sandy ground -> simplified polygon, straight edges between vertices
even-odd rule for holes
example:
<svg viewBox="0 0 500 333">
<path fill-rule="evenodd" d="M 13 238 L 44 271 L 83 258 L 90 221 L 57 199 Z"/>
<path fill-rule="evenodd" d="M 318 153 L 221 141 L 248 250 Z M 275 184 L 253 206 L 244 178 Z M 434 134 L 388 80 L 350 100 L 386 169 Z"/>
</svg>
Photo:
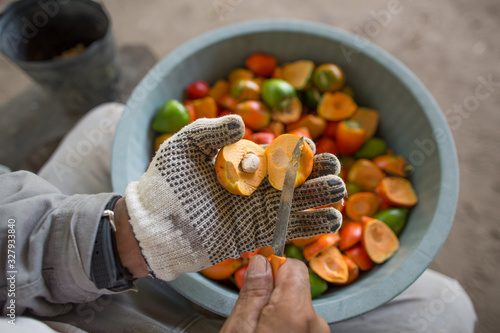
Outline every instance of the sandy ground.
<svg viewBox="0 0 500 333">
<path fill-rule="evenodd" d="M 329 24 L 361 35 L 394 55 L 413 71 L 433 95 L 448 118 L 457 147 L 460 167 L 460 197 L 454 225 L 446 242 L 431 267 L 458 280 L 471 296 L 479 317 L 478 332 L 496 332 L 500 326 L 499 306 L 500 288 L 497 277 L 500 272 L 500 206 L 497 202 L 500 191 L 500 181 L 495 173 L 500 167 L 500 137 L 497 129 L 500 123 L 500 38 L 500 2 L 495 0 L 463 1 L 427 1 L 395 0 L 399 10 L 384 21 L 373 31 L 368 30 L 393 1 L 389 0 L 338 1 L 324 0 L 305 1 L 295 0 L 207 0 L 160 1 L 106 0 L 105 4 L 111 14 L 122 67 L 126 67 L 120 94 L 116 99 L 125 101 L 131 89 L 156 61 L 187 40 L 208 30 L 232 23 L 262 18 L 296 18 Z M 36 170 L 79 116 L 68 116 L 56 105 L 22 72 L 4 57 L 0 55 L 0 162 L 15 169 L 25 168 Z M 488 96 L 473 104 L 476 88 L 482 79 L 492 80 Z M 0 0 L 0 9 L 4 8 L 8 1 Z"/>
</svg>

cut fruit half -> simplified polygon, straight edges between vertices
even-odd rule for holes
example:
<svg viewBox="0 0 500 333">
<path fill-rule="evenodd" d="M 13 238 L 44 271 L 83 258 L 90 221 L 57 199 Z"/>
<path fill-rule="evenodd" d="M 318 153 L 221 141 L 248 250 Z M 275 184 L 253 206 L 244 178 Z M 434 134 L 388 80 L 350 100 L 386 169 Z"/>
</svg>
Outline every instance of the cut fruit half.
<svg viewBox="0 0 500 333">
<path fill-rule="evenodd" d="M 300 118 L 297 122 L 291 123 L 286 126 L 287 131 L 289 132 L 297 128 L 303 127 L 307 127 L 310 133 L 312 139 L 316 140 L 324 131 L 327 125 L 326 121 L 322 118 L 318 116 L 310 114 L 309 115 L 305 115 Z"/>
<path fill-rule="evenodd" d="M 365 159 L 358 159 L 350 168 L 347 177 L 347 181 L 353 183 L 357 185 L 364 191 L 370 192 L 375 191 L 376 188 L 385 176 L 382 170 L 379 169 L 376 164 L 369 160 Z"/>
<path fill-rule="evenodd" d="M 282 66 L 282 78 L 290 83 L 295 89 L 300 90 L 306 88 L 311 78 L 314 68 L 314 62 L 307 60 L 301 60 L 290 63 L 287 63 Z"/>
<path fill-rule="evenodd" d="M 349 270 L 347 264 L 338 248 L 334 246 L 330 246 L 330 247 L 321 252 L 320 254 L 314 257 L 309 261 L 309 265 L 312 270 L 318 275 L 325 280 L 332 283 L 336 283 L 343 284 L 347 282 L 349 278 Z"/>
<path fill-rule="evenodd" d="M 407 165 L 406 161 L 403 156 L 387 154 L 380 156 L 376 157 L 373 161 L 379 168 L 388 173 L 397 176 L 404 177 L 406 174 Z"/>
<path fill-rule="evenodd" d="M 279 136 L 272 142 L 269 145 L 265 151 L 267 163 L 268 180 L 273 187 L 281 191 L 282 189 L 287 167 L 294 149 L 300 138 L 299 136 L 291 134 L 284 134 Z M 301 156 L 299 161 L 299 165 L 295 182 L 295 187 L 297 187 L 304 183 L 312 171 L 314 154 L 308 143 L 305 140 L 301 148 Z"/>
<path fill-rule="evenodd" d="M 243 139 L 235 143 L 226 146 L 221 149 L 218 154 L 215 163 L 215 170 L 219 183 L 223 186 L 230 192 L 234 194 L 250 196 L 255 191 L 266 176 L 266 161 L 265 150 L 257 144 L 248 140 Z"/>
<path fill-rule="evenodd" d="M 416 195 L 411 182 L 404 178 L 398 177 L 386 177 L 380 181 L 376 189 L 377 194 L 386 202 L 392 205 L 403 207 L 410 207 L 415 205 L 418 201 L 417 195 Z"/>
<path fill-rule="evenodd" d="M 358 121 L 361 125 L 366 131 L 365 133 L 366 139 L 373 137 L 377 129 L 379 121 L 379 115 L 378 111 L 371 109 L 363 107 L 359 107 L 355 112 L 350 118 L 350 119 Z"/>
<path fill-rule="evenodd" d="M 302 104 L 299 98 L 295 96 L 291 100 L 290 104 L 286 108 L 282 110 L 277 108 L 272 108 L 272 120 L 279 121 L 285 124 L 296 122 L 300 119 L 302 112 Z"/>
<path fill-rule="evenodd" d="M 354 101 L 350 96 L 340 92 L 331 93 L 329 92 L 324 93 L 320 102 L 317 109 L 318 114 L 326 120 L 329 121 L 336 121 L 345 119 L 350 117 L 354 114 L 357 109 L 357 105 Z"/>
<path fill-rule="evenodd" d="M 346 213 L 349 218 L 354 221 L 361 221 L 362 216 L 373 216 L 378 210 L 380 204 L 378 196 L 372 192 L 359 192 L 350 196 L 347 201 L 345 209 L 346 209 Z"/>
<path fill-rule="evenodd" d="M 368 255 L 372 261 L 379 264 L 384 262 L 390 258 L 399 248 L 399 241 L 395 233 L 383 222 L 379 220 L 367 217 L 363 217 L 363 230 L 362 243 Z"/>
</svg>

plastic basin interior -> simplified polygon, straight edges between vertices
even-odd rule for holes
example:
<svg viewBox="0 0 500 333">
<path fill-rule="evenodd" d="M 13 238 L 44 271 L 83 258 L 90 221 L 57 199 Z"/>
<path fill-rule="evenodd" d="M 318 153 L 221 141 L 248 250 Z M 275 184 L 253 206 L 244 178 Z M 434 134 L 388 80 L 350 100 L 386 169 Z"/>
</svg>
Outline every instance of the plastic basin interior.
<svg viewBox="0 0 500 333">
<path fill-rule="evenodd" d="M 117 129 L 112 156 L 112 179 L 114 191 L 124 194 L 127 183 L 140 179 L 151 157 L 150 147 L 153 139 L 150 124 L 157 109 L 168 99 L 182 99 L 185 87 L 195 80 L 203 79 L 211 83 L 226 76 L 231 69 L 243 66 L 247 56 L 255 51 L 267 52 L 276 56 L 279 63 L 308 58 L 317 64 L 333 62 L 344 68 L 348 84 L 354 89 L 355 99 L 360 106 L 367 106 L 377 109 L 381 116 L 378 134 L 388 142 L 389 147 L 412 163 L 416 167 L 410 178 L 420 199 L 418 205 L 412 209 L 408 222 L 400 238 L 400 249 L 389 261 L 377 267 L 351 285 L 331 290 L 313 301 L 316 311 L 330 323 L 347 319 L 364 313 L 390 300 L 409 286 L 429 265 L 445 240 L 451 226 L 458 198 L 458 172 L 456 152 L 451 134 L 437 104 L 416 77 L 396 59 L 376 46 L 349 33 L 319 24 L 295 21 L 255 21 L 225 27 L 202 35 L 184 44 L 162 59 L 137 86 L 130 98 Z M 196 273 L 188 273 L 169 283 L 177 290 L 189 299 L 214 312 L 225 316 L 229 314 L 237 298 L 237 293 Z"/>
</svg>

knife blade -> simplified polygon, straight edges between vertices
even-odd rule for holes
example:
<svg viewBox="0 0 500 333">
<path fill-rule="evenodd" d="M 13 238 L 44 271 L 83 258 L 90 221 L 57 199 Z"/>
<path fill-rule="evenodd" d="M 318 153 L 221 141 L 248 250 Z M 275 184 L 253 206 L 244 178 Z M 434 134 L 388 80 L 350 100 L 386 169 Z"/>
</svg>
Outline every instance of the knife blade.
<svg viewBox="0 0 500 333">
<path fill-rule="evenodd" d="M 275 254 L 271 256 L 271 263 L 273 271 L 273 276 L 275 277 L 280 266 L 285 262 L 284 253 L 284 249 L 286 241 L 287 232 L 296 178 L 298 170 L 301 152 L 301 148 L 304 143 L 304 137 L 301 137 L 295 147 L 293 151 L 287 167 L 285 176 L 279 205 L 276 225 L 271 246 Z"/>
</svg>

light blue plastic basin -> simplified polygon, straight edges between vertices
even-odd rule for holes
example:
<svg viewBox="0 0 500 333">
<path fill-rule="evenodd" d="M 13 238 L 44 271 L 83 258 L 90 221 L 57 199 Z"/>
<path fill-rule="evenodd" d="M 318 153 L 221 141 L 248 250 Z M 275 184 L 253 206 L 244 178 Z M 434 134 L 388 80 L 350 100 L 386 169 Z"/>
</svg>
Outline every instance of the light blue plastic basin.
<svg viewBox="0 0 500 333">
<path fill-rule="evenodd" d="M 458 198 L 458 166 L 456 152 L 451 133 L 437 104 L 423 85 L 407 68 L 391 55 L 358 36 L 328 26 L 299 21 L 275 20 L 271 21 L 256 21 L 228 26 L 207 33 L 187 42 L 163 58 L 138 85 L 128 101 L 115 138 L 112 157 L 112 180 L 114 190 L 123 194 L 128 183 L 140 178 L 149 162 L 152 137 L 150 124 L 156 111 L 168 99 L 182 99 L 185 86 L 200 78 L 211 83 L 226 76 L 231 69 L 244 66 L 244 61 L 249 54 L 257 51 L 271 53 L 277 57 L 279 63 L 307 58 L 317 64 L 333 62 L 345 70 L 348 85 L 354 88 L 357 104 L 377 109 L 381 116 L 379 134 L 395 152 L 402 155 L 416 167 L 411 177 L 420 201 L 412 211 L 407 224 L 400 238 L 400 249 L 389 261 L 375 268 L 358 281 L 348 286 L 331 290 L 313 301 L 316 311 L 331 323 L 357 316 L 389 301 L 408 287 L 429 265 L 446 239 L 453 220 Z M 170 284 L 183 295 L 207 309 L 225 316 L 229 315 L 238 295 L 235 291 L 207 279 L 195 272 L 181 276 Z"/>
</svg>

